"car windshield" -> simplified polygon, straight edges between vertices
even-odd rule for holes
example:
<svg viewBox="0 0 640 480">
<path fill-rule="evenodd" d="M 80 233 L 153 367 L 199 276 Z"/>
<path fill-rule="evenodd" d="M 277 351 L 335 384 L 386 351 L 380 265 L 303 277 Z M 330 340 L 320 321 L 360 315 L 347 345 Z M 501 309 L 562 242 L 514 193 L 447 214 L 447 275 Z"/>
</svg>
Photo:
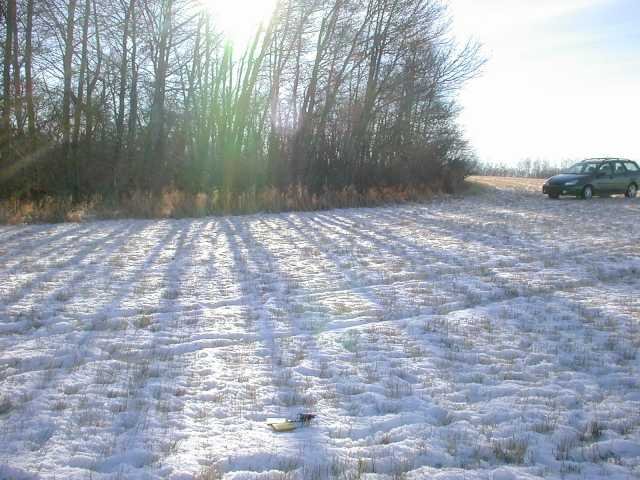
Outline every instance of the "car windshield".
<svg viewBox="0 0 640 480">
<path fill-rule="evenodd" d="M 601 162 L 581 162 L 574 165 L 563 171 L 563 173 L 574 174 L 587 174 L 596 172 L 600 166 Z"/>
</svg>

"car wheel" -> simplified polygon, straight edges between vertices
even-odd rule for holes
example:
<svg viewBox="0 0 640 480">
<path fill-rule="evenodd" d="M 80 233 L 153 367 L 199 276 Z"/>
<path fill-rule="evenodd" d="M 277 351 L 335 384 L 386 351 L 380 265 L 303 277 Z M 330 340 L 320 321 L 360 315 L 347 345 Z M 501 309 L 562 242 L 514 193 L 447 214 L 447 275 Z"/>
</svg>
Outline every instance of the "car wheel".
<svg viewBox="0 0 640 480">
<path fill-rule="evenodd" d="M 582 193 L 582 198 L 586 200 L 590 200 L 593 196 L 593 188 L 589 185 L 588 185 L 584 187 Z"/>
<path fill-rule="evenodd" d="M 628 198 L 635 198 L 637 195 L 638 188 L 636 184 L 633 183 L 629 185 L 625 194 Z"/>
<path fill-rule="evenodd" d="M 550 199 L 554 199 L 554 200 L 559 198 L 559 194 L 556 193 L 556 194 L 549 193 L 548 196 Z"/>
</svg>

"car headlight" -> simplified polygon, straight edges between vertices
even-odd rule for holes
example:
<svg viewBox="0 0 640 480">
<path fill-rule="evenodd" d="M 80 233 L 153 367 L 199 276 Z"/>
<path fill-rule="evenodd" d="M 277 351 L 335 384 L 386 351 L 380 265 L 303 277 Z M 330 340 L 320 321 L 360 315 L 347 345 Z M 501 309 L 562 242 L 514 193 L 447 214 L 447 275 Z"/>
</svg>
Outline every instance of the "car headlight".
<svg viewBox="0 0 640 480">
<path fill-rule="evenodd" d="M 568 186 L 574 186 L 578 184 L 579 182 L 578 180 L 575 180 L 567 182 L 563 185 Z"/>
</svg>

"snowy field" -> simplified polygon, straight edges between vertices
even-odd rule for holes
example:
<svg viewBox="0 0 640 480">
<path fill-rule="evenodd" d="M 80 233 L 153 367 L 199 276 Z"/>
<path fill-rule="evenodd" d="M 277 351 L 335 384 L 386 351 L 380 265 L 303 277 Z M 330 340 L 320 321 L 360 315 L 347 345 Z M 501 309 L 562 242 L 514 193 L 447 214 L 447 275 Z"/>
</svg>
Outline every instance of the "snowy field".
<svg viewBox="0 0 640 480">
<path fill-rule="evenodd" d="M 0 478 L 5 479 L 384 479 L 638 479 L 640 470 L 640 201 L 616 197 L 589 201 L 545 199 L 538 192 L 539 182 L 488 181 L 498 187 L 475 195 L 396 207 L 172 221 L 109 221 L 79 224 L 0 227 Z M 289 416 L 309 410 L 319 415 L 311 426 L 288 433 L 273 433 L 264 423 L 265 417 Z"/>
</svg>

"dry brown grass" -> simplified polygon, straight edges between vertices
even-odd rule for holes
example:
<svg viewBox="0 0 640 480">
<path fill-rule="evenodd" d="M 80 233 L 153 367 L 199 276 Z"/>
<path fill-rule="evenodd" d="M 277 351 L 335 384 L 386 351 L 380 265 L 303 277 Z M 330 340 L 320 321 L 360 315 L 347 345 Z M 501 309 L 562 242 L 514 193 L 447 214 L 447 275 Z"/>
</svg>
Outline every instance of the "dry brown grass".
<svg viewBox="0 0 640 480">
<path fill-rule="evenodd" d="M 520 189 L 528 191 L 537 191 L 541 190 L 544 179 L 531 178 L 509 177 L 481 176 L 472 176 L 466 180 L 472 184 L 476 184 L 487 187 L 492 187 L 502 189 Z"/>
<path fill-rule="evenodd" d="M 245 214 L 263 212 L 310 211 L 340 208 L 358 207 L 426 200 L 431 198 L 441 189 L 430 186 L 410 187 L 377 187 L 360 192 L 352 186 L 337 190 L 326 190 L 320 193 L 313 193 L 303 187 L 291 187 L 285 190 L 273 188 L 241 193 L 217 191 L 209 194 L 205 193 L 192 194 L 177 190 L 168 190 L 161 193 L 135 192 L 118 200 L 105 198 L 97 195 L 81 202 L 73 202 L 70 197 L 48 197 L 38 200 L 27 200 L 15 198 L 0 201 L 0 224 L 79 222 L 95 219 L 136 218 L 162 219 L 167 218 L 188 218 L 230 214 Z"/>
</svg>

